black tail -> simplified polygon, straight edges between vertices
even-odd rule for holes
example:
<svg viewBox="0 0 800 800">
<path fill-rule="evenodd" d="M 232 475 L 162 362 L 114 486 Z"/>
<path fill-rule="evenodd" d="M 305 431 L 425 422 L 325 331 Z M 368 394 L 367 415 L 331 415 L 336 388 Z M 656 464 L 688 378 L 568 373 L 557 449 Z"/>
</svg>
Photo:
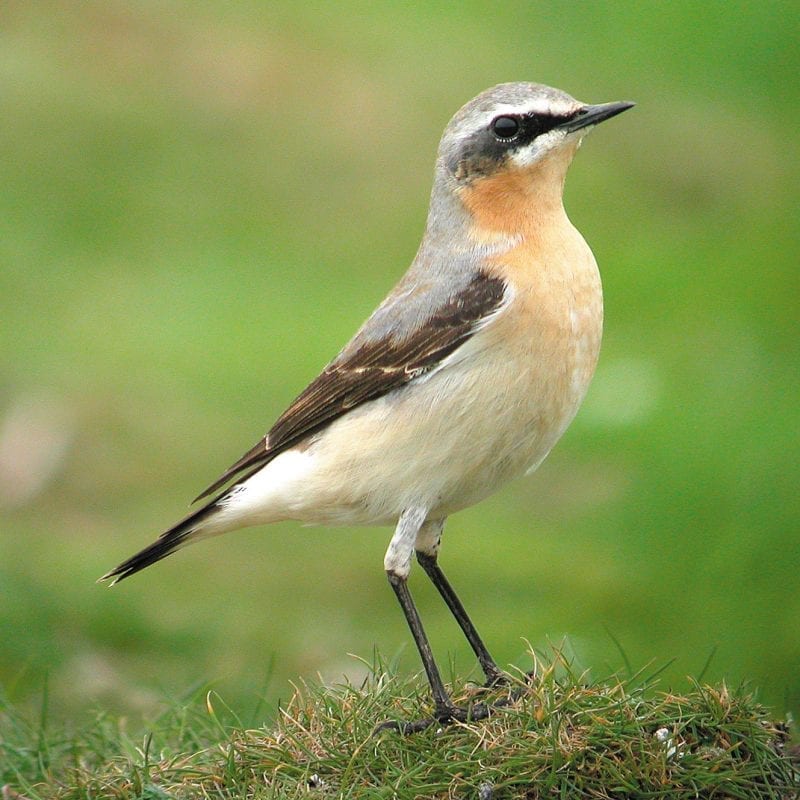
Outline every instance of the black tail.
<svg viewBox="0 0 800 800">
<path fill-rule="evenodd" d="M 198 529 L 202 522 L 214 514 L 217 509 L 217 504 L 215 500 L 190 514 L 162 534 L 157 540 L 116 567 L 101 577 L 99 581 L 113 580 L 112 585 L 159 561 L 174 552 L 186 543 Z"/>
</svg>

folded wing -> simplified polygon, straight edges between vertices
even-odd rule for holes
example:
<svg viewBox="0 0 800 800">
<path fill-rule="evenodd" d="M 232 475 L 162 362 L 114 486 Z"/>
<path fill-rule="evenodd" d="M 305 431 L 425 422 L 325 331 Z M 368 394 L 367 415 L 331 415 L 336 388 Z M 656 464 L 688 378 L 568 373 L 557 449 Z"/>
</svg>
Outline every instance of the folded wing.
<svg viewBox="0 0 800 800">
<path fill-rule="evenodd" d="M 218 491 L 235 478 L 241 483 L 280 453 L 292 447 L 357 406 L 386 394 L 435 369 L 462 345 L 501 308 L 506 292 L 506 283 L 501 279 L 478 272 L 470 282 L 442 302 L 417 326 L 402 336 L 389 332 L 376 337 L 370 331 L 371 318 L 351 342 L 293 402 L 264 437 L 196 498 L 200 500 Z"/>
</svg>

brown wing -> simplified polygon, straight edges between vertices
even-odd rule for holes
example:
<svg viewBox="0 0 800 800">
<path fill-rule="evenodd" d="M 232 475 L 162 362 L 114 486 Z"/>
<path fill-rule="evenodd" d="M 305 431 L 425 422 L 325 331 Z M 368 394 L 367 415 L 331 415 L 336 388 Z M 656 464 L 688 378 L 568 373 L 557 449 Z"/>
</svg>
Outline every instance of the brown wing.
<svg viewBox="0 0 800 800">
<path fill-rule="evenodd" d="M 195 500 L 201 499 L 217 491 L 237 475 L 242 482 L 279 454 L 357 406 L 381 396 L 434 369 L 468 339 L 485 319 L 498 309 L 503 300 L 506 286 L 504 280 L 478 273 L 468 285 L 452 296 L 429 316 L 426 321 L 409 335 L 402 337 L 387 335 L 374 339 L 364 336 L 356 339 L 302 392 L 279 418 L 264 438 L 236 462 Z"/>
</svg>

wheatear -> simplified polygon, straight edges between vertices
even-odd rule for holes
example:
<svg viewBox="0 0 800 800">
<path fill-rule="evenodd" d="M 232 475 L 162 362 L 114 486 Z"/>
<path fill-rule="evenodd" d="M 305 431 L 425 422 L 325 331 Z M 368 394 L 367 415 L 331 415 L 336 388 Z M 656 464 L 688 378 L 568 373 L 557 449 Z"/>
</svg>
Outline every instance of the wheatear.
<svg viewBox="0 0 800 800">
<path fill-rule="evenodd" d="M 537 468 L 571 422 L 587 390 L 598 357 L 603 317 L 601 283 L 593 253 L 565 214 L 561 196 L 567 169 L 587 130 L 633 106 L 629 101 L 589 106 L 558 90 L 534 83 L 508 83 L 487 90 L 461 108 L 446 127 L 439 147 L 426 231 L 410 269 L 339 354 L 295 400 L 260 441 L 196 499 L 214 497 L 161 535 L 155 542 L 103 576 L 120 581 L 192 542 L 239 528 L 287 520 L 333 525 L 396 525 L 383 564 L 405 614 L 429 680 L 435 705 L 434 718 L 401 728 L 419 729 L 430 723 L 485 716 L 487 710 L 456 708 L 446 691 L 407 585 L 413 553 L 457 619 L 491 684 L 503 676 L 436 561 L 446 516 L 488 496 L 509 480 Z"/>
</svg>

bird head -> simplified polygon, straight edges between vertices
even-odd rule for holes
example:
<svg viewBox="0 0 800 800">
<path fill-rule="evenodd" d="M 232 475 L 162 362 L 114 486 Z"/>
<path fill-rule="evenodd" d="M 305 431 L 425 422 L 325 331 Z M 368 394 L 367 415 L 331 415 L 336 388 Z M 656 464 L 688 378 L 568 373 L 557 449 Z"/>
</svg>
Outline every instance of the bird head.
<svg viewBox="0 0 800 800">
<path fill-rule="evenodd" d="M 439 148 L 439 166 L 460 183 L 466 183 L 504 171 L 526 170 L 565 153 L 569 160 L 583 137 L 593 126 L 632 107 L 633 102 L 614 102 L 596 105 L 582 103 L 563 91 L 536 83 L 505 83 L 486 90 L 461 108 L 453 117 L 445 129 Z"/>
</svg>

